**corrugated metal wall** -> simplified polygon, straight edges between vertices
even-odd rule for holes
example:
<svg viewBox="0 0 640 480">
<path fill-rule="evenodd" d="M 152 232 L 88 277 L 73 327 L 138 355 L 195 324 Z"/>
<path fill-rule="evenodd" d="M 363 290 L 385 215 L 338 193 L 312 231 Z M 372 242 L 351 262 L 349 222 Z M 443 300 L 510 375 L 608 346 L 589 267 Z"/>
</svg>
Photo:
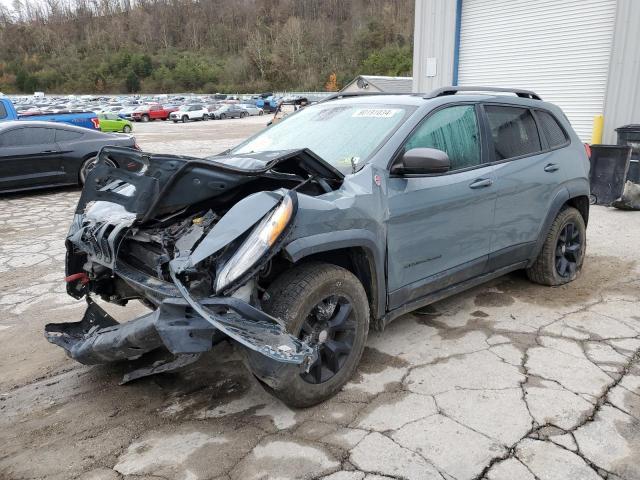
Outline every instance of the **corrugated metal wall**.
<svg viewBox="0 0 640 480">
<path fill-rule="evenodd" d="M 614 129 L 620 126 L 633 123 L 640 124 L 640 0 L 618 0 L 614 38 L 605 99 L 605 125 L 603 143 L 616 143 L 616 134 Z"/>
<path fill-rule="evenodd" d="M 413 64 L 413 91 L 425 93 L 442 86 L 451 85 L 452 81 L 455 35 L 456 0 L 416 0 L 415 9 L 415 18 Z M 436 58 L 436 75 L 432 77 L 427 77 L 427 58 Z"/>
<path fill-rule="evenodd" d="M 616 0 L 540 0 L 533 2 L 529 0 L 463 0 L 460 39 L 459 84 L 526 88 L 536 91 L 543 99 L 557 104 L 563 109 L 579 136 L 585 141 L 590 141 L 594 116 L 604 113 L 604 101 L 615 22 Z"/>
</svg>

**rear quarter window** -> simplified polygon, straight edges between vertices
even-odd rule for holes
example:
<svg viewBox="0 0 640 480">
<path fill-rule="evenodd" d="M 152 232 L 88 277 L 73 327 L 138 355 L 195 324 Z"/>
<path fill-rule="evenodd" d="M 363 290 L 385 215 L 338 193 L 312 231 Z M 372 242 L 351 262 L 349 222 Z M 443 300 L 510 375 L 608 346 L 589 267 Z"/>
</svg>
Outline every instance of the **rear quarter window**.
<svg viewBox="0 0 640 480">
<path fill-rule="evenodd" d="M 5 107 L 3 103 L 1 101 L 0 103 L 0 119 L 3 119 L 7 117 L 7 112 Z"/>
<path fill-rule="evenodd" d="M 562 128 L 557 120 L 551 113 L 540 110 L 536 110 L 536 115 L 538 118 L 542 135 L 546 138 L 550 148 L 555 148 L 563 145 L 567 143 L 569 139 L 563 128 Z"/>
<path fill-rule="evenodd" d="M 83 135 L 83 133 L 68 130 L 56 129 L 55 137 L 57 142 L 63 142 L 75 140 L 81 138 Z"/>
</svg>

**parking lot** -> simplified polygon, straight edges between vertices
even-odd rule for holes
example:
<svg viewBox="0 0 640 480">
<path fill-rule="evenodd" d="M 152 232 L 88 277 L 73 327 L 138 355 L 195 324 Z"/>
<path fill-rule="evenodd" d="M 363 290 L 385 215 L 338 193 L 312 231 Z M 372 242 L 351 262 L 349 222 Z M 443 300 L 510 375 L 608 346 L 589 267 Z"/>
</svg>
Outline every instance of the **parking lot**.
<svg viewBox="0 0 640 480">
<path fill-rule="evenodd" d="M 0 479 L 218 479 L 329 478 L 333 480 L 430 479 L 550 480 L 555 479 L 640 479 L 640 223 L 638 213 L 592 206 L 585 266 L 577 281 L 556 289 L 532 284 L 518 272 L 397 319 L 383 333 L 371 332 L 361 365 L 354 379 L 333 399 L 307 410 L 291 410 L 263 391 L 245 368 L 239 350 L 224 341 L 199 362 L 176 372 L 145 378 L 124 386 L 117 385 L 128 365 L 86 367 L 67 359 L 61 349 L 49 344 L 42 335 L 45 323 L 80 319 L 85 304 L 66 295 L 64 282 L 64 240 L 80 189 L 65 189 L 2 197 L 0 203 Z M 181 124 L 158 122 L 135 125 L 134 134 L 143 150 L 201 156 L 223 151 L 265 126 L 268 116 Z M 123 309 L 108 304 L 109 313 L 124 321 Z"/>
</svg>

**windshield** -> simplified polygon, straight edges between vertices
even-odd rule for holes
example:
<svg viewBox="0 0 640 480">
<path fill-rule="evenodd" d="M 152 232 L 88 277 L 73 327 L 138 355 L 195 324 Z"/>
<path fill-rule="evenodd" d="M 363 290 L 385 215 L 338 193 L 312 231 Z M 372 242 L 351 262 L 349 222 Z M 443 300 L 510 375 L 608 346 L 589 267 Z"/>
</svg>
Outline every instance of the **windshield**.
<svg viewBox="0 0 640 480">
<path fill-rule="evenodd" d="M 402 122 L 414 108 L 403 105 L 399 106 L 332 103 L 312 106 L 299 111 L 294 115 L 268 128 L 241 144 L 230 152 L 234 154 L 307 148 L 342 172 L 349 173 L 361 166 Z"/>
</svg>

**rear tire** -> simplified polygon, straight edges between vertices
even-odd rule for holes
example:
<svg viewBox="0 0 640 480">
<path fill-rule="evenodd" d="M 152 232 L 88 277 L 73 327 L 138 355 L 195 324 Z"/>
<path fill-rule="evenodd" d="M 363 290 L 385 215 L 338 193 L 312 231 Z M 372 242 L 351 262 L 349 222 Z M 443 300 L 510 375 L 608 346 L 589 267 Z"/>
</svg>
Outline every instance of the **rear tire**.
<svg viewBox="0 0 640 480">
<path fill-rule="evenodd" d="M 289 406 L 296 407 L 307 407 L 320 403 L 338 392 L 353 375 L 362 356 L 369 329 L 369 306 L 365 290 L 359 280 L 349 271 L 336 265 L 314 262 L 297 266 L 278 277 L 267 290 L 268 297 L 263 306 L 266 312 L 284 321 L 289 332 L 319 349 L 319 357 L 307 374 L 296 369 L 288 370 L 290 378 L 284 378 L 275 386 L 267 386 L 268 379 L 262 379 L 252 366 L 253 371 L 266 389 Z M 248 355 L 251 366 L 252 355 Z"/>
<path fill-rule="evenodd" d="M 131 128 L 129 125 L 125 125 L 123 128 L 123 133 L 130 133 L 132 129 Z"/>
<path fill-rule="evenodd" d="M 532 281 L 539 284 L 551 286 L 563 285 L 572 281 L 577 277 L 583 265 L 586 247 L 586 228 L 583 217 L 577 209 L 570 207 L 564 209 L 557 215 L 549 230 L 541 251 L 532 266 L 526 269 L 527 276 Z"/>
</svg>

